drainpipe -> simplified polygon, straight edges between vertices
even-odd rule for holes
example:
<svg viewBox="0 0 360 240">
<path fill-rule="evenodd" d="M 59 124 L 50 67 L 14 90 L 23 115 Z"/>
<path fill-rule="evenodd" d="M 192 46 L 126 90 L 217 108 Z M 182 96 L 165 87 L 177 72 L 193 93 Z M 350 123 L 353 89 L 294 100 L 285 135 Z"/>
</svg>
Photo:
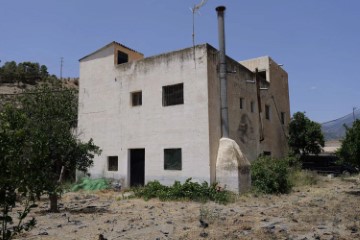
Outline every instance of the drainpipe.
<svg viewBox="0 0 360 240">
<path fill-rule="evenodd" d="M 225 43 L 225 33 L 224 18 L 225 6 L 218 6 L 216 9 L 218 17 L 218 23 L 219 45 L 220 60 L 219 75 L 220 85 L 221 113 L 221 121 L 222 137 L 228 138 L 229 136 L 229 125 L 228 114 L 227 91 L 227 80 L 226 76 L 227 72 L 226 62 Z"/>
</svg>

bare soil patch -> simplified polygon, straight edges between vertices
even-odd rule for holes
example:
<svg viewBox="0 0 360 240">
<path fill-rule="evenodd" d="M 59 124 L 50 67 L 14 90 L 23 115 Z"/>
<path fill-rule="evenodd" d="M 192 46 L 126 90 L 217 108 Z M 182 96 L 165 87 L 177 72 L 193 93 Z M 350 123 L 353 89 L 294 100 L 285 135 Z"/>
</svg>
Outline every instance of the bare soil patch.
<svg viewBox="0 0 360 240">
<path fill-rule="evenodd" d="M 38 208 L 32 210 L 29 217 L 35 216 L 38 225 L 29 232 L 21 235 L 17 239 L 42 239 L 46 240 L 77 239 L 210 239 L 360 239 L 360 191 L 359 176 L 347 179 L 323 177 L 318 185 L 295 188 L 291 194 L 285 195 L 262 195 L 246 194 L 238 197 L 236 202 L 226 205 L 221 205 L 211 202 L 207 203 L 185 202 L 162 202 L 158 200 L 145 201 L 141 199 L 122 199 L 122 193 L 110 191 L 66 193 L 60 200 L 60 213 L 50 213 L 45 210 L 49 207 L 46 199 L 41 200 Z"/>
</svg>

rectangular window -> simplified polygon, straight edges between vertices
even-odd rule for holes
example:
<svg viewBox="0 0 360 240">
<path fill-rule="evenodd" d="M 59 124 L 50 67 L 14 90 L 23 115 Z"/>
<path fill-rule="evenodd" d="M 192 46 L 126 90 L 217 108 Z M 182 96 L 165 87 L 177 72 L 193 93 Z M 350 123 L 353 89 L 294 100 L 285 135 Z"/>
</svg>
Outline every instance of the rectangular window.
<svg viewBox="0 0 360 240">
<path fill-rule="evenodd" d="M 127 63 L 128 61 L 128 54 L 124 53 L 120 51 L 118 51 L 117 54 L 117 64 Z"/>
<path fill-rule="evenodd" d="M 181 148 L 176 148 L 174 149 L 164 149 L 164 169 L 167 170 L 182 170 L 182 153 Z"/>
<path fill-rule="evenodd" d="M 118 171 L 118 156 L 109 156 L 108 159 L 108 171 Z"/>
<path fill-rule="evenodd" d="M 284 126 L 285 122 L 285 112 L 281 112 L 281 122 Z"/>
<path fill-rule="evenodd" d="M 255 105 L 254 101 L 251 101 L 250 105 L 250 109 L 253 114 L 255 111 Z"/>
<path fill-rule="evenodd" d="M 264 151 L 263 154 L 263 156 L 271 156 L 271 152 L 269 151 Z"/>
<path fill-rule="evenodd" d="M 265 105 L 265 118 L 268 120 L 270 120 L 270 106 L 269 105 Z"/>
<path fill-rule="evenodd" d="M 244 104 L 244 98 L 240 98 L 240 109 L 243 109 L 244 107 L 245 102 Z"/>
<path fill-rule="evenodd" d="M 183 90 L 183 83 L 178 84 L 165 86 L 163 86 L 163 100 L 163 106 L 168 106 L 182 104 L 184 103 Z"/>
<path fill-rule="evenodd" d="M 141 106 L 142 104 L 142 92 L 140 91 L 136 92 L 132 92 L 131 95 L 132 106 Z"/>
</svg>

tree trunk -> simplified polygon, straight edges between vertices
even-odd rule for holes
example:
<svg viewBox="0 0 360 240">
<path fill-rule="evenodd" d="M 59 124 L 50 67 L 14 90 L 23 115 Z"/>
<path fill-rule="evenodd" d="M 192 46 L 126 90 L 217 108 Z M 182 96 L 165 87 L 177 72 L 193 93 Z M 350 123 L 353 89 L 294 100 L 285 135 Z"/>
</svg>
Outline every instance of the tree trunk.
<svg viewBox="0 0 360 240">
<path fill-rule="evenodd" d="M 58 197 L 56 193 L 52 193 L 54 194 L 50 194 L 49 197 L 50 203 L 50 207 L 49 211 L 52 212 L 58 212 Z"/>
</svg>

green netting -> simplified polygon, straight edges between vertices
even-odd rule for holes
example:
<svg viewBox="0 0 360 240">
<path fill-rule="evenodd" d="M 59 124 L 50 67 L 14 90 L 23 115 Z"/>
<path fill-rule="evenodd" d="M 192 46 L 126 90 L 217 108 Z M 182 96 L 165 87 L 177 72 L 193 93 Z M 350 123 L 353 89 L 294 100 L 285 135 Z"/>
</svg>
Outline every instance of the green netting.
<svg viewBox="0 0 360 240">
<path fill-rule="evenodd" d="M 107 189 L 110 187 L 109 182 L 105 179 L 97 179 L 83 178 L 80 182 L 74 185 L 71 189 L 71 191 L 88 190 L 86 191 L 102 190 Z"/>
</svg>

